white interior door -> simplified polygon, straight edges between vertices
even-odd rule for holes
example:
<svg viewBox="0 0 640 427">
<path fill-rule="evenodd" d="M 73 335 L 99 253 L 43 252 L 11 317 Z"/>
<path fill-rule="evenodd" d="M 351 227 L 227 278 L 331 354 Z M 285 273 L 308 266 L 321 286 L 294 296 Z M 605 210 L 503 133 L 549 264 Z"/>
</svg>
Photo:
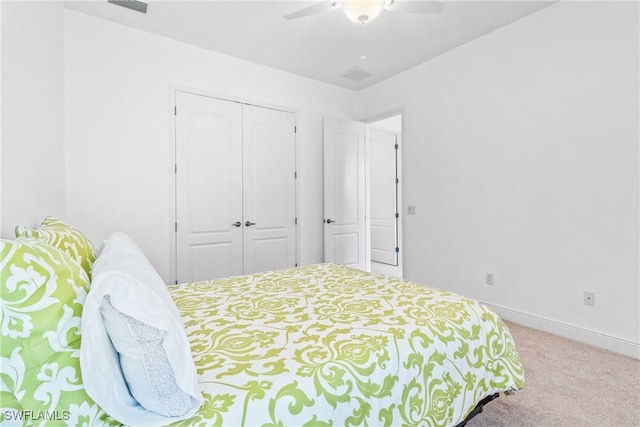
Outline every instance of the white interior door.
<svg viewBox="0 0 640 427">
<path fill-rule="evenodd" d="M 365 217 L 365 123 L 325 116 L 323 130 L 324 192 L 324 261 L 352 266 L 364 270 L 366 266 Z"/>
<path fill-rule="evenodd" d="M 369 130 L 367 152 L 369 163 L 370 191 L 370 225 L 371 261 L 397 266 L 397 251 L 398 243 L 397 234 L 398 230 L 397 183 L 397 141 L 395 132 L 372 128 Z"/>
<path fill-rule="evenodd" d="M 196 281 L 241 274 L 243 270 L 242 245 L 242 183 L 242 104 L 177 91 L 176 96 L 176 219 L 177 223 L 176 242 L 176 276 L 179 283 Z"/>
<path fill-rule="evenodd" d="M 295 266 L 295 234 L 295 115 L 291 113 L 248 105 L 243 105 L 243 169 L 244 217 L 243 221 L 244 233 L 244 274 Z"/>
</svg>

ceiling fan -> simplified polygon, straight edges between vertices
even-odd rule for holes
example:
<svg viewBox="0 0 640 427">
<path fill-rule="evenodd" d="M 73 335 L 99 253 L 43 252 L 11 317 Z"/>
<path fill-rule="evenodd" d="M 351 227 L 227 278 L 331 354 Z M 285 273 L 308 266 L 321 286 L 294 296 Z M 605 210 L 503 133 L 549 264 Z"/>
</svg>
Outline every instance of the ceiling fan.
<svg viewBox="0 0 640 427">
<path fill-rule="evenodd" d="M 377 17 L 383 10 L 395 12 L 416 13 L 440 13 L 444 8 L 444 3 L 436 0 L 418 1 L 376 0 L 327 0 L 299 10 L 284 16 L 285 19 L 290 20 L 327 12 L 341 8 L 350 20 L 364 24 L 371 21 Z"/>
</svg>

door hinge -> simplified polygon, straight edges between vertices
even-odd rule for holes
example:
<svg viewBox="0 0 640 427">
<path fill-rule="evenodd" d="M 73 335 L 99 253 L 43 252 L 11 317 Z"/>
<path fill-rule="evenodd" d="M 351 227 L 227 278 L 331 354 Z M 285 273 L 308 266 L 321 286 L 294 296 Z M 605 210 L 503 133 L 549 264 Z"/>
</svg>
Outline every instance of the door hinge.
<svg viewBox="0 0 640 427">
<path fill-rule="evenodd" d="M 174 116 L 177 116 L 177 106 L 174 106 Z"/>
<path fill-rule="evenodd" d="M 294 179 L 297 179 L 297 171 L 295 171 L 294 174 Z"/>
<path fill-rule="evenodd" d="M 298 263 L 295 263 L 294 266 L 297 267 L 298 267 Z"/>
<path fill-rule="evenodd" d="M 177 164 L 175 164 L 174 167 L 174 173 L 177 173 Z"/>
<path fill-rule="evenodd" d="M 400 250 L 399 247 L 396 247 L 395 250 L 396 253 L 399 253 Z"/>
<path fill-rule="evenodd" d="M 397 184 L 399 183 L 399 179 L 397 177 L 395 180 L 396 185 Z"/>
<path fill-rule="evenodd" d="M 399 218 L 399 213 L 395 213 L 395 218 Z"/>
<path fill-rule="evenodd" d="M 175 282 L 176 286 L 178 283 L 177 279 Z"/>
<path fill-rule="evenodd" d="M 395 150 L 398 150 L 399 149 L 399 145 L 396 143 L 394 146 Z"/>
<path fill-rule="evenodd" d="M 294 133 L 297 133 L 297 126 L 294 126 Z"/>
<path fill-rule="evenodd" d="M 297 225 L 298 224 L 298 220 L 296 216 L 294 219 L 294 224 Z"/>
<path fill-rule="evenodd" d="M 177 222 L 174 223 L 175 227 L 175 231 L 177 232 L 178 230 L 178 226 Z"/>
</svg>

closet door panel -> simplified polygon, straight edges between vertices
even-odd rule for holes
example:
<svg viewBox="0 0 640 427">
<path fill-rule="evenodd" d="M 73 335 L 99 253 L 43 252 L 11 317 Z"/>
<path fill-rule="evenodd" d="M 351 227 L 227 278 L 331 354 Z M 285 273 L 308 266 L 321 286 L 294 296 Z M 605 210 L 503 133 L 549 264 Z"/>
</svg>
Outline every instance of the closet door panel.
<svg viewBox="0 0 640 427">
<path fill-rule="evenodd" d="M 276 268 L 281 268 L 294 266 L 287 259 L 288 249 L 287 251 L 289 242 L 287 238 L 280 237 L 278 238 L 265 238 L 254 241 L 252 252 L 254 259 L 252 263 L 255 271 L 256 272 L 272 270 Z"/>
<path fill-rule="evenodd" d="M 295 266 L 295 115 L 291 113 L 247 105 L 243 105 L 243 186 L 244 204 L 244 274 L 250 274 L 255 272 Z"/>
<path fill-rule="evenodd" d="M 177 91 L 176 98 L 177 111 L 176 118 L 176 211 L 177 227 L 176 238 L 177 266 L 176 270 L 178 283 L 242 274 L 242 228 L 232 225 L 242 219 L 242 106 L 236 103 Z"/>
</svg>

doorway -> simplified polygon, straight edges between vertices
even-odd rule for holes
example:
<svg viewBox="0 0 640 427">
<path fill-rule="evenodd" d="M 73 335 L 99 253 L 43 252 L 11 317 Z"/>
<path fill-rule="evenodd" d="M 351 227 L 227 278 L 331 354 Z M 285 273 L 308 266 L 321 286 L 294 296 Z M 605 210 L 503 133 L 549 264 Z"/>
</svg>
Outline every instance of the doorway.
<svg viewBox="0 0 640 427">
<path fill-rule="evenodd" d="M 402 117 L 400 113 L 392 116 L 370 122 L 366 126 L 366 148 L 367 216 L 366 224 L 368 248 L 368 263 L 371 272 L 399 278 L 402 278 L 402 197 L 401 186 L 402 158 L 401 154 L 402 140 Z"/>
<path fill-rule="evenodd" d="M 366 123 L 352 120 L 326 116 L 323 123 L 324 261 L 351 266 L 360 269 L 402 279 L 403 258 L 402 239 L 402 171 L 402 114 L 395 112 Z"/>
</svg>

